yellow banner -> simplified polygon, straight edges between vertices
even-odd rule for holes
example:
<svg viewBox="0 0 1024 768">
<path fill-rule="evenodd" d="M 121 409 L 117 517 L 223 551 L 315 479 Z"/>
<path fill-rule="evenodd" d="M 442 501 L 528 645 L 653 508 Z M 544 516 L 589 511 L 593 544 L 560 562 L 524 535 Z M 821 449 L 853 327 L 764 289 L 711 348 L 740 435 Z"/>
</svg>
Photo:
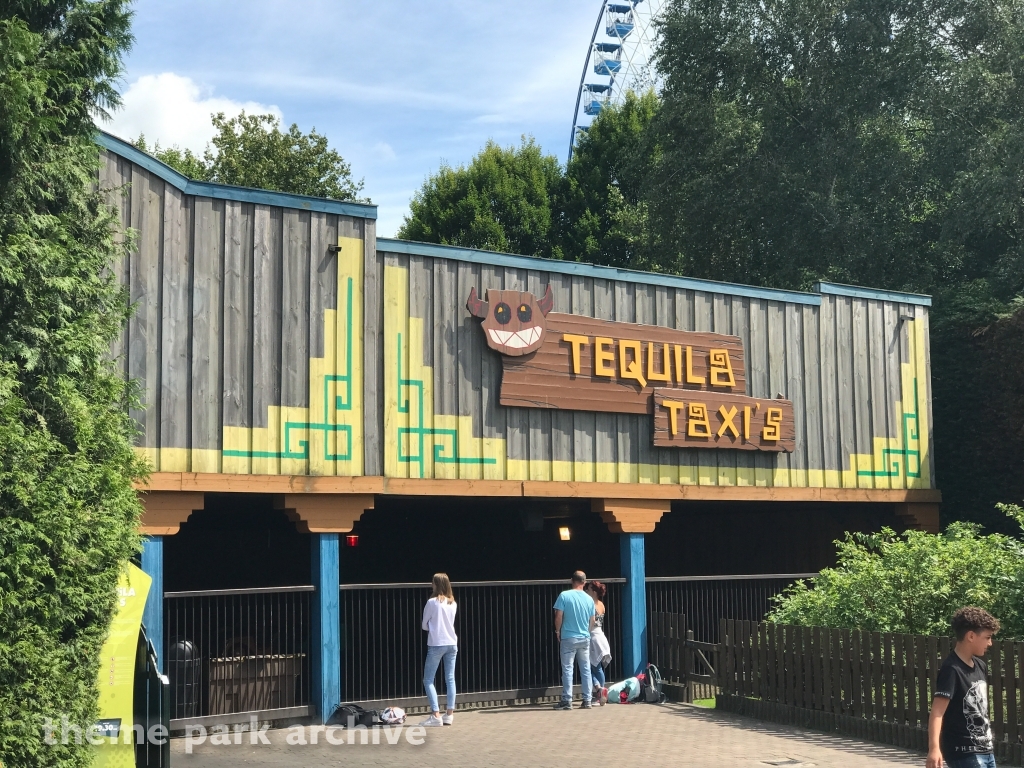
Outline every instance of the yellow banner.
<svg viewBox="0 0 1024 768">
<path fill-rule="evenodd" d="M 152 578 L 130 563 L 118 583 L 118 605 L 106 640 L 102 648 L 98 679 L 99 699 L 99 719 L 96 723 L 98 734 L 105 737 L 104 742 L 96 747 L 96 756 L 93 765 L 97 768 L 134 768 L 135 763 L 133 726 L 134 722 L 134 676 L 139 635 L 145 603 L 152 583 Z"/>
</svg>

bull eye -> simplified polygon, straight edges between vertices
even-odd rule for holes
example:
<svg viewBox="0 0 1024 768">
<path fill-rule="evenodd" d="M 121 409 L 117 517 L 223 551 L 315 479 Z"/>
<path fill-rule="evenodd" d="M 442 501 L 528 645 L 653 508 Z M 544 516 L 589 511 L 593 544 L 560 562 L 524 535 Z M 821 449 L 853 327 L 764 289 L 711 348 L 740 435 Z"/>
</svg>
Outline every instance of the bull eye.
<svg viewBox="0 0 1024 768">
<path fill-rule="evenodd" d="M 510 322 L 511 318 L 511 310 L 508 304 L 501 302 L 495 307 L 494 314 L 495 318 L 499 324 L 504 325 Z"/>
<path fill-rule="evenodd" d="M 517 316 L 522 323 L 526 323 L 530 321 L 532 317 L 532 308 L 527 304 L 520 304 L 517 310 Z"/>
</svg>

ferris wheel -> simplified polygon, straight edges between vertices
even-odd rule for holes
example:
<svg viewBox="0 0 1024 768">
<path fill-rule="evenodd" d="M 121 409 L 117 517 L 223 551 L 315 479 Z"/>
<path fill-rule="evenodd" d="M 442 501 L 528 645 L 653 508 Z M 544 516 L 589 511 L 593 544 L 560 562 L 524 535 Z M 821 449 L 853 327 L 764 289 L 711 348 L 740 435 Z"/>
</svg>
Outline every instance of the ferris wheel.
<svg viewBox="0 0 1024 768">
<path fill-rule="evenodd" d="M 639 92 L 658 87 L 658 78 L 653 62 L 657 31 L 654 23 L 665 4 L 665 0 L 631 0 L 614 2 L 601 0 L 599 12 L 585 60 L 575 107 L 569 153 L 570 158 L 579 131 L 587 130 L 590 120 L 611 104 L 620 104 L 628 90 Z"/>
</svg>

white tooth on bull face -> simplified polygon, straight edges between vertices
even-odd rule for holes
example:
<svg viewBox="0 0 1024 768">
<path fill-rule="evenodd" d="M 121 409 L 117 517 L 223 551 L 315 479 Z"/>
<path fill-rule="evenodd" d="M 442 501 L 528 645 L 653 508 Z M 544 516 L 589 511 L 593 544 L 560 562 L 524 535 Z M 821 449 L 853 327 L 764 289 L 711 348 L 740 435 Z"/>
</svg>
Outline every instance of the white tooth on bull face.
<svg viewBox="0 0 1024 768">
<path fill-rule="evenodd" d="M 530 346 L 538 341 L 541 336 L 541 328 L 538 326 L 533 326 L 516 332 L 504 331 L 497 329 L 489 329 L 488 332 L 492 341 L 498 345 L 514 349 L 522 349 Z"/>
</svg>

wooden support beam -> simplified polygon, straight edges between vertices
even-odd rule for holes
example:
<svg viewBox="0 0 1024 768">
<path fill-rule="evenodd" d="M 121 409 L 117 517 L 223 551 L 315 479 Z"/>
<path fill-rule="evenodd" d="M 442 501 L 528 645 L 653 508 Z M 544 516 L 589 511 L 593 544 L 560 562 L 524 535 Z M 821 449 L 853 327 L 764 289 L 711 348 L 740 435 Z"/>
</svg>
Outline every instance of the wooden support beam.
<svg viewBox="0 0 1024 768">
<path fill-rule="evenodd" d="M 204 509 L 205 499 L 204 493 L 164 491 L 153 491 L 140 494 L 144 509 L 139 528 L 141 533 L 151 536 L 167 536 L 176 534 L 180 527 L 194 511 Z"/>
<path fill-rule="evenodd" d="M 651 533 L 663 515 L 670 510 L 670 503 L 666 500 L 608 499 L 593 499 L 592 510 L 600 514 L 612 533 Z"/>
<path fill-rule="evenodd" d="M 384 478 L 379 476 L 336 476 L 278 475 L 172 472 L 153 472 L 147 479 L 136 486 L 139 491 L 195 491 L 229 493 L 252 493 L 285 494 L 310 493 L 342 494 L 354 493 L 375 494 L 384 492 Z"/>
<path fill-rule="evenodd" d="M 840 502 L 873 503 L 935 504 L 941 502 L 941 492 L 933 489 L 873 489 L 805 487 L 717 486 L 646 483 L 616 483 L 598 482 L 386 478 L 379 476 L 344 477 L 293 475 L 263 475 L 153 472 L 146 483 L 138 485 L 139 492 L 175 491 L 301 495 L 364 494 L 450 496 L 616 499 L 679 501 Z"/>
<path fill-rule="evenodd" d="M 896 514 L 908 529 L 918 530 L 934 533 L 940 532 L 939 511 L 939 504 L 933 503 L 899 503 L 894 506 Z"/>
<path fill-rule="evenodd" d="M 299 531 L 305 533 L 345 533 L 351 531 L 355 523 L 366 510 L 374 508 L 375 496 L 367 494 L 332 494 L 296 493 L 276 495 L 274 499 L 275 508 L 284 510 L 295 523 Z"/>
</svg>

